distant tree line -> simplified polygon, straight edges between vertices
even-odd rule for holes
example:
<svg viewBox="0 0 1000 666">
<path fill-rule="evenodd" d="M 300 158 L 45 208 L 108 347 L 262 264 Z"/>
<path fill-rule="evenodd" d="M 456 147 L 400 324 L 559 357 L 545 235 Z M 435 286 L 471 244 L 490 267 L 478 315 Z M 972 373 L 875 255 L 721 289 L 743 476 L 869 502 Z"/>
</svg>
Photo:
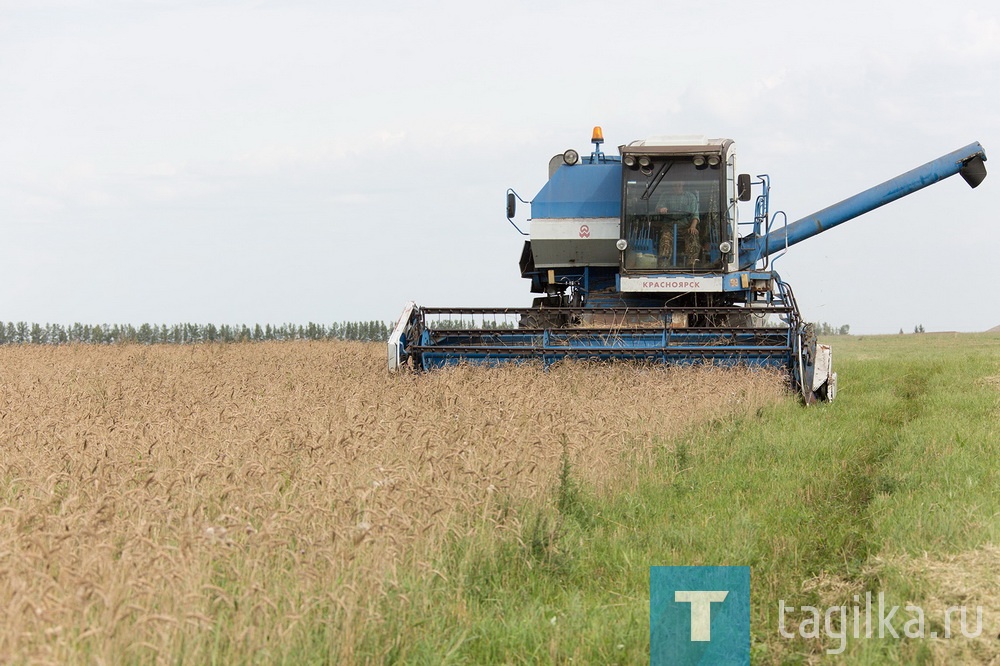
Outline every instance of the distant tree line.
<svg viewBox="0 0 1000 666">
<path fill-rule="evenodd" d="M 349 340 L 371 342 L 387 341 L 394 324 L 375 320 L 371 321 L 333 323 L 329 325 L 313 323 L 306 324 L 256 325 L 174 324 L 142 324 L 137 327 L 133 325 L 107 324 L 92 325 L 76 323 L 69 325 L 16 322 L 0 322 L 0 344 L 66 344 L 71 343 L 104 344 L 127 343 L 150 344 L 158 343 L 189 344 L 211 342 L 237 342 L 311 340 Z"/>
<path fill-rule="evenodd" d="M 848 325 L 835 326 L 825 322 L 820 322 L 815 324 L 815 330 L 818 335 L 849 335 L 850 326 Z"/>
<path fill-rule="evenodd" d="M 477 321 L 474 319 L 444 319 L 428 321 L 427 327 L 431 329 L 440 330 L 474 329 L 479 330 L 511 330 L 516 328 L 516 324 L 511 321 L 493 321 L 487 320 Z"/>
</svg>

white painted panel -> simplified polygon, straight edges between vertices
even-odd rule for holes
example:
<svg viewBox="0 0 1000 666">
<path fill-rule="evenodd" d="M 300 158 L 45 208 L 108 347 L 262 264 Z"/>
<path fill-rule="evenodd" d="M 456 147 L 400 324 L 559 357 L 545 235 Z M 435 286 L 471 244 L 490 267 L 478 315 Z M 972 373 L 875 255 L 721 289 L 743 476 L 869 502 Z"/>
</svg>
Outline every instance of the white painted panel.
<svg viewBox="0 0 1000 666">
<path fill-rule="evenodd" d="M 722 276 L 660 276 L 626 277 L 622 276 L 620 280 L 620 291 L 625 292 L 721 292 L 723 288 Z"/>
</svg>

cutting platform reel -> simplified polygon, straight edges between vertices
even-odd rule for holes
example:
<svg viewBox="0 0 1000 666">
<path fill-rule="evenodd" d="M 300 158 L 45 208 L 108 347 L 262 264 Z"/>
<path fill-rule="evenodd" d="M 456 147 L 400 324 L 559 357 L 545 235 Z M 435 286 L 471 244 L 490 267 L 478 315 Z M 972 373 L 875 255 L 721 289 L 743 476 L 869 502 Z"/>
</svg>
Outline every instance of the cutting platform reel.
<svg viewBox="0 0 1000 666">
<path fill-rule="evenodd" d="M 389 370 L 407 367 L 420 371 L 464 363 L 491 365 L 536 361 L 547 367 L 562 360 L 625 361 L 671 365 L 703 364 L 727 367 L 739 366 L 779 369 L 787 374 L 791 386 L 808 402 L 833 398 L 836 377 L 830 371 L 829 347 L 819 346 L 809 328 L 800 323 L 797 310 L 791 305 L 770 305 L 756 308 L 722 307 L 595 308 L 587 307 L 527 308 L 425 308 L 409 303 L 389 340 Z M 821 374 L 817 374 L 817 359 L 821 359 Z"/>
</svg>

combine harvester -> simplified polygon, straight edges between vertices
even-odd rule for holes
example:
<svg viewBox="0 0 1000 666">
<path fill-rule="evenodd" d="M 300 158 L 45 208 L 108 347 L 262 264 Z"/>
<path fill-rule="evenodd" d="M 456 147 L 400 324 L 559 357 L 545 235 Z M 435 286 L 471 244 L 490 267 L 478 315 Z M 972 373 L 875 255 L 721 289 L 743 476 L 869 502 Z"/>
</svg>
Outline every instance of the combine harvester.
<svg viewBox="0 0 1000 666">
<path fill-rule="evenodd" d="M 974 189 L 986 176 L 984 148 L 976 142 L 789 224 L 777 225 L 769 210 L 769 177 L 736 173 L 734 141 L 691 136 L 651 138 L 621 146 L 617 157 L 604 154 L 601 127 L 593 132 L 593 152 L 584 159 L 572 148 L 549 161 L 549 179 L 531 202 L 530 239 L 525 242 L 520 261 L 521 274 L 537 295 L 531 308 L 429 308 L 408 302 L 388 342 L 388 368 L 394 372 L 407 365 L 423 371 L 462 362 L 492 364 L 538 359 L 546 366 L 561 359 L 628 360 L 676 365 L 698 363 L 780 368 L 807 403 L 835 398 L 836 382 L 830 346 L 818 344 L 812 325 L 802 321 L 791 287 L 772 269 L 773 258 L 794 244 L 958 173 Z M 759 188 L 753 221 L 742 223 L 737 215 L 737 202 L 751 200 L 751 187 Z M 507 191 L 507 216 L 513 226 L 517 194 Z"/>
</svg>

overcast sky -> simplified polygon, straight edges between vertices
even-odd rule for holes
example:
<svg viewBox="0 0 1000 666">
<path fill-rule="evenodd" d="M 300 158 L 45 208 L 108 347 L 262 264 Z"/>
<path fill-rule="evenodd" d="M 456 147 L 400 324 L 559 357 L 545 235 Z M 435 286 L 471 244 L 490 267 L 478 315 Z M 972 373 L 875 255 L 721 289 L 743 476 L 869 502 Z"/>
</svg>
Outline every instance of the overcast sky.
<svg viewBox="0 0 1000 666">
<path fill-rule="evenodd" d="M 914 329 L 977 331 L 1000 324 L 995 264 L 1000 243 L 1000 9 L 995 0 L 819 3 L 739 2 L 389 2 L 115 0 L 0 0 L 0 321 L 262 323 L 394 319 L 407 299 L 426 305 L 528 306 L 532 297 L 517 268 L 523 238 L 504 220 L 504 193 L 509 186 L 529 200 L 545 182 L 548 158 L 571 147 L 588 154 L 591 127 L 602 125 L 608 148 L 656 134 L 703 134 L 736 139 L 740 170 L 772 177 L 772 209 L 801 217 L 973 141 L 984 144 L 993 174 L 975 191 L 953 178 L 791 248 L 774 266 L 793 287 L 805 317 L 875 334 Z"/>
</svg>

